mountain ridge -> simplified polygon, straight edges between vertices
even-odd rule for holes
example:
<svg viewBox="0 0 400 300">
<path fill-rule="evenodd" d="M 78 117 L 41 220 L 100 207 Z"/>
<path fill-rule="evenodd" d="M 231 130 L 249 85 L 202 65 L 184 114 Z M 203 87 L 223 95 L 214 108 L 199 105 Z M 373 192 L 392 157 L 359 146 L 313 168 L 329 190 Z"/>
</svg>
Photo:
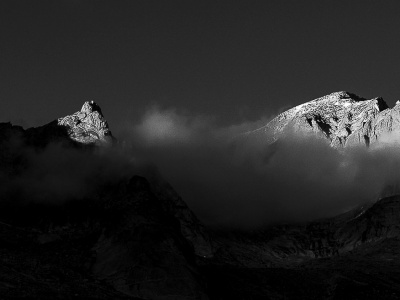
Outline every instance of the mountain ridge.
<svg viewBox="0 0 400 300">
<path fill-rule="evenodd" d="M 307 102 L 294 107 L 278 115 L 264 126 L 255 130 L 246 133 L 246 138 L 251 138 L 266 139 L 268 143 L 272 143 L 276 141 L 290 129 L 296 132 L 312 133 L 329 141 L 332 147 L 339 148 L 350 147 L 360 145 L 364 145 L 368 147 L 378 141 L 382 135 L 400 131 L 400 123 L 397 121 L 399 116 L 400 107 L 397 102 L 393 108 L 389 108 L 385 101 L 380 97 L 369 99 L 364 98 L 348 92 L 340 91 Z"/>
</svg>

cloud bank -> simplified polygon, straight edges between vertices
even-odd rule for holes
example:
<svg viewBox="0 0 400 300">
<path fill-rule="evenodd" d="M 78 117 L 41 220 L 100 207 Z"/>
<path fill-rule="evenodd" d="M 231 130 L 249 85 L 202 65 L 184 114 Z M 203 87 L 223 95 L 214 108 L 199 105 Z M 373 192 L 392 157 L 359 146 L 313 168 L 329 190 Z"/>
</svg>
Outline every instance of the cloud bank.
<svg viewBox="0 0 400 300">
<path fill-rule="evenodd" d="M 125 178 L 129 178 L 139 170 L 137 164 L 132 163 L 130 158 L 117 148 L 99 148 L 94 152 L 87 149 L 76 148 L 60 143 L 50 143 L 44 148 L 33 147 L 25 143 L 23 139 L 15 135 L 9 140 L 3 140 L 0 146 L 1 151 L 0 178 L 0 197 L 1 203 L 11 203 L 22 205 L 33 203 L 52 204 L 62 204 L 68 201 L 84 199 L 100 191 L 105 186 L 114 184 Z"/>
<path fill-rule="evenodd" d="M 331 148 L 326 140 L 314 136 L 288 132 L 285 138 L 271 145 L 267 144 L 266 140 L 245 135 L 242 133 L 266 124 L 266 118 L 256 122 L 252 122 L 223 127 L 215 125 L 210 117 L 184 115 L 173 109 L 165 110 L 153 107 L 145 113 L 140 123 L 130 127 L 127 133 L 132 143 L 135 155 L 145 160 L 154 162 L 162 174 L 166 178 L 201 219 L 208 224 L 218 226 L 255 227 L 278 222 L 298 222 L 333 216 L 358 206 L 374 202 L 386 192 L 397 192 L 400 155 L 396 143 L 392 143 L 393 137 L 385 137 L 385 147 L 370 149 L 361 146 L 341 151 Z"/>
<path fill-rule="evenodd" d="M 273 144 L 267 144 L 267 138 L 242 134 L 266 124 L 268 117 L 255 122 L 246 122 L 229 126 L 218 126 L 213 118 L 205 116 L 196 116 L 173 109 L 164 110 L 153 106 L 143 116 L 142 120 L 127 127 L 122 137 L 127 142 L 114 148 L 99 148 L 95 152 L 67 147 L 61 144 L 51 143 L 41 150 L 25 145 L 22 139 L 15 137 L 9 140 L 1 139 L 1 162 L 8 161 L 0 166 L 0 202 L 60 204 L 70 200 L 83 200 L 91 197 L 108 186 L 136 175 L 145 175 L 151 172 L 153 164 L 202 221 L 211 226 L 243 228 L 255 228 L 281 222 L 302 222 L 336 215 L 358 206 L 372 203 L 382 197 L 398 192 L 400 161 L 400 140 L 396 134 L 384 136 L 381 143 L 371 148 L 357 147 L 339 151 L 330 147 L 326 140 L 315 136 L 288 132 L 286 137 Z"/>
</svg>

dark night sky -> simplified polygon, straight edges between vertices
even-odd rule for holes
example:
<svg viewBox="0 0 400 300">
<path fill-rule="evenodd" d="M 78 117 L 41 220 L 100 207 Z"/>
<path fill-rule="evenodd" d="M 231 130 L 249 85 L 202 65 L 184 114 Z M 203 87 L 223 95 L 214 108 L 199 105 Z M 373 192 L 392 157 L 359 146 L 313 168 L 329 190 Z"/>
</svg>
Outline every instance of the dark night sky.
<svg viewBox="0 0 400 300">
<path fill-rule="evenodd" d="M 85 100 L 95 100 L 101 105 L 112 129 L 120 129 L 125 122 L 138 119 L 149 105 L 157 104 L 164 108 L 176 108 L 198 114 L 216 117 L 222 125 L 257 119 L 264 115 L 271 115 L 286 107 L 295 105 L 335 91 L 346 90 L 368 98 L 382 96 L 391 106 L 400 96 L 400 3 L 396 1 L 257 1 L 81 1 L 77 0 L 37 1 L 2 0 L 0 6 L 0 121 L 11 121 L 31 126 L 41 125 L 61 116 L 77 111 Z"/>
</svg>

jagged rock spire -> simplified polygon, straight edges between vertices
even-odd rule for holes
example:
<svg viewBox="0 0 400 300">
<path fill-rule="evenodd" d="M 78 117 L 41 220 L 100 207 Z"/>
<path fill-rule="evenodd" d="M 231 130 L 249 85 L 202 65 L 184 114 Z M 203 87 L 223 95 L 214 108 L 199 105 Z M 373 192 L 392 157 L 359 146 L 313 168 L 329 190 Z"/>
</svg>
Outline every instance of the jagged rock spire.
<svg viewBox="0 0 400 300">
<path fill-rule="evenodd" d="M 102 145 L 112 144 L 113 138 L 110 130 L 99 105 L 93 101 L 86 101 L 83 105 L 81 110 L 71 115 L 58 119 L 58 125 L 68 127 L 68 132 L 71 139 L 84 144 L 104 144 Z"/>
</svg>

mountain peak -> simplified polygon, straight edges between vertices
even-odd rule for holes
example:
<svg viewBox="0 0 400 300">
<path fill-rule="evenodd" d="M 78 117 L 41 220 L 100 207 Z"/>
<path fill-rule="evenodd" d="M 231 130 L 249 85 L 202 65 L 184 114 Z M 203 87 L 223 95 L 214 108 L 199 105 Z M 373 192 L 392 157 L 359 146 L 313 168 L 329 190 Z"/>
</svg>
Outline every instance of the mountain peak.
<svg viewBox="0 0 400 300">
<path fill-rule="evenodd" d="M 100 106 L 93 100 L 91 101 L 86 101 L 83 105 L 80 111 L 74 113 L 58 119 L 58 125 L 67 127 L 70 138 L 77 142 L 85 144 L 112 144 L 113 138 L 107 122 L 102 112 Z"/>
<path fill-rule="evenodd" d="M 300 132 L 312 132 L 320 136 L 328 139 L 332 147 L 341 147 L 362 144 L 369 145 L 376 142 L 382 133 L 396 131 L 400 130 L 400 123 L 390 121 L 398 119 L 397 113 L 398 109 L 390 109 L 384 100 L 380 97 L 370 99 L 366 99 L 350 92 L 342 91 L 338 91 L 296 106 L 280 114 L 263 127 L 246 134 L 248 136 L 254 136 L 259 139 L 260 135 L 265 135 L 268 143 L 271 143 L 275 141 L 290 128 Z"/>
<path fill-rule="evenodd" d="M 99 112 L 100 115 L 103 116 L 100 106 L 94 101 L 93 100 L 91 101 L 86 101 L 83 105 L 81 109 L 81 112 L 86 113 L 88 114 L 96 111 Z"/>
<path fill-rule="evenodd" d="M 355 94 L 350 92 L 344 91 L 337 91 L 339 92 L 334 92 L 330 94 L 320 98 L 318 99 L 329 98 L 347 99 L 351 98 L 350 99 L 357 101 L 361 101 L 366 100 L 366 99 Z"/>
</svg>

